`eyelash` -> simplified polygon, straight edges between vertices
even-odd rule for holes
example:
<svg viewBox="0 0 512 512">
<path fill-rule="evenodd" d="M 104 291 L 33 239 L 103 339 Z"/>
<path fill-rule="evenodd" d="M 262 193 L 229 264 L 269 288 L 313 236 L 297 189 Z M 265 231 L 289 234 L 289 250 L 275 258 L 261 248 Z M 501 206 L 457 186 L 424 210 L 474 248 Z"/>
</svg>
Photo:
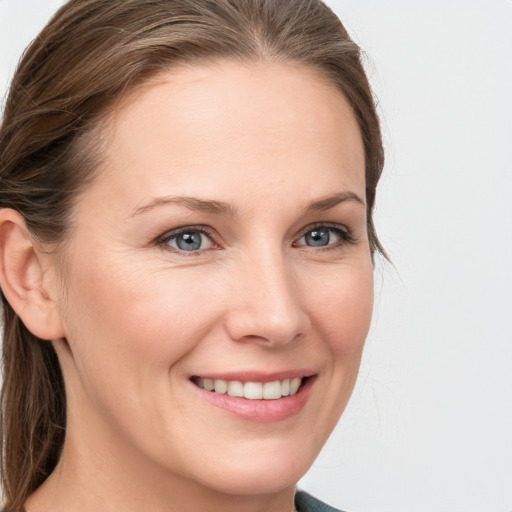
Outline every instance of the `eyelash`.
<svg viewBox="0 0 512 512">
<path fill-rule="evenodd" d="M 214 246 L 219 245 L 214 242 L 215 234 L 213 230 L 205 226 L 196 226 L 192 225 L 177 229 L 166 233 L 157 239 L 157 245 L 163 249 L 172 252 L 182 255 L 186 257 L 192 256 L 196 256 L 205 251 L 201 249 L 193 251 L 187 251 L 176 248 L 169 245 L 169 242 L 174 239 L 185 233 L 199 233 L 208 237 Z M 215 248 L 206 250 L 217 250 Z"/>
<path fill-rule="evenodd" d="M 326 246 L 320 246 L 316 248 L 312 246 L 305 245 L 300 247 L 306 247 L 310 250 L 315 251 L 325 251 L 338 249 L 346 244 L 353 245 L 356 241 L 356 240 L 352 232 L 345 226 L 326 223 L 317 223 L 309 226 L 304 230 L 298 240 L 300 240 L 311 232 L 322 228 L 334 233 L 341 238 L 338 242 L 330 244 Z M 293 246 L 297 247 L 297 242 L 294 242 Z"/>
<path fill-rule="evenodd" d="M 186 257 L 199 255 L 206 250 L 215 250 L 219 247 L 215 242 L 215 232 L 210 228 L 206 226 L 186 226 L 166 233 L 157 239 L 156 244 L 163 249 L 182 255 Z M 327 223 L 318 223 L 309 226 L 305 229 L 297 240 L 291 245 L 294 247 L 305 247 L 315 252 L 332 250 L 348 244 L 352 245 L 357 241 L 352 233 L 346 226 L 334 225 Z M 170 246 L 169 242 L 174 239 L 185 233 L 197 233 L 207 236 L 215 247 L 208 249 L 201 249 L 189 251 Z M 297 245 L 297 241 L 300 240 L 309 233 L 319 228 L 323 228 L 334 233 L 341 238 L 339 241 L 325 246 L 319 246 Z"/>
</svg>

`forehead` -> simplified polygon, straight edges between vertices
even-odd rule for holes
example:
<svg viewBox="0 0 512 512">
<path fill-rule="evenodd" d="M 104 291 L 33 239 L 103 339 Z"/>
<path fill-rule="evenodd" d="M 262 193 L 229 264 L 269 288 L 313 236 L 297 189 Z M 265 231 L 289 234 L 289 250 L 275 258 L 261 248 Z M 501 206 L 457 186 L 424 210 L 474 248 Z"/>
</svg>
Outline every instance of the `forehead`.
<svg viewBox="0 0 512 512">
<path fill-rule="evenodd" d="M 107 180 L 120 193 L 127 187 L 139 193 L 157 194 L 170 186 L 186 189 L 193 183 L 194 191 L 204 194 L 219 193 L 219 183 L 244 184 L 264 178 L 269 186 L 278 185 L 283 190 L 292 185 L 314 188 L 313 177 L 318 181 L 323 176 L 336 177 L 341 188 L 358 188 L 364 198 L 364 151 L 357 121 L 342 93 L 315 70 L 290 63 L 261 62 L 249 64 L 222 61 L 207 65 L 182 67 L 165 72 L 121 101 L 109 118 L 106 136 L 108 141 L 103 159 L 101 182 L 105 185 Z M 223 192 L 227 195 L 234 191 L 224 187 Z"/>
</svg>

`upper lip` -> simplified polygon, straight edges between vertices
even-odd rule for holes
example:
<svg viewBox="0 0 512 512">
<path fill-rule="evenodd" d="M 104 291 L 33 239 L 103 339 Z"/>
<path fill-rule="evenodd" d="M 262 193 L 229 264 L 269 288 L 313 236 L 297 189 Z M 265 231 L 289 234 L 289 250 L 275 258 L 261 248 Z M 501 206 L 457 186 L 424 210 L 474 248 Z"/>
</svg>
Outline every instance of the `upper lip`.
<svg viewBox="0 0 512 512">
<path fill-rule="evenodd" d="M 293 369 L 289 370 L 272 372 L 265 372 L 254 370 L 231 372 L 208 372 L 191 375 L 190 379 L 197 378 L 230 381 L 253 382 L 259 382 L 263 383 L 295 378 L 303 378 L 310 377 L 316 374 L 314 371 L 306 369 Z"/>
</svg>

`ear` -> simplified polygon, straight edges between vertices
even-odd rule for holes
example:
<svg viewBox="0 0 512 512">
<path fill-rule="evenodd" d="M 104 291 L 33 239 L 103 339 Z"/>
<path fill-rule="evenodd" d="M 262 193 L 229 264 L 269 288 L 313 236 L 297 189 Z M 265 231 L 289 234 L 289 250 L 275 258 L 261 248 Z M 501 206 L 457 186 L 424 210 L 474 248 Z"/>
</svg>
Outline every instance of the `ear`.
<svg viewBox="0 0 512 512">
<path fill-rule="evenodd" d="M 40 245 L 32 238 L 23 218 L 17 211 L 4 207 L 0 212 L 0 287 L 7 300 L 29 331 L 40 339 L 53 340 L 64 337 L 59 311 L 54 296 L 57 288 L 55 281 L 55 272 L 50 270 L 51 256 L 42 252 Z"/>
</svg>

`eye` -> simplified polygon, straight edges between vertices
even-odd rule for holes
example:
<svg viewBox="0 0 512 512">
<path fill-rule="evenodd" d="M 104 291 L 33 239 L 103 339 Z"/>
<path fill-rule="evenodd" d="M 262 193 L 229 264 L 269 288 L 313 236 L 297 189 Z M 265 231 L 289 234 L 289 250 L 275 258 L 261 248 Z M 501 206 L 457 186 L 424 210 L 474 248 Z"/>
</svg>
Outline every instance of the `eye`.
<svg viewBox="0 0 512 512">
<path fill-rule="evenodd" d="M 341 245 L 344 243 L 350 243 L 354 241 L 349 231 L 345 228 L 323 225 L 319 225 L 307 231 L 294 245 L 299 246 L 319 247 L 320 248 Z"/>
<path fill-rule="evenodd" d="M 213 248 L 214 244 L 209 234 L 204 229 L 187 228 L 176 231 L 167 234 L 158 241 L 159 245 L 170 247 L 178 251 L 189 252 L 195 252 L 203 250 L 207 250 Z"/>
</svg>

